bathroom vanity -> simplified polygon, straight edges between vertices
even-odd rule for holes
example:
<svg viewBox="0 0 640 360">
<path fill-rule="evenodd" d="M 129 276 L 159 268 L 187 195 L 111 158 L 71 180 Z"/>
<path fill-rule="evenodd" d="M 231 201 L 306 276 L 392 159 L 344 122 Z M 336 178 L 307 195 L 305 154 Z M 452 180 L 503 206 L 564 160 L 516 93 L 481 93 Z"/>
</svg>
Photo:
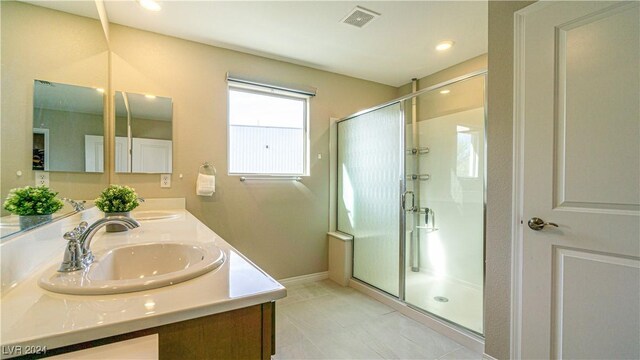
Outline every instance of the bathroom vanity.
<svg viewBox="0 0 640 360">
<path fill-rule="evenodd" d="M 218 247 L 224 255 L 224 262 L 217 268 L 200 276 L 172 285 L 140 291 L 99 295 L 74 295 L 44 290 L 38 283 L 41 278 L 51 276 L 51 272 L 62 260 L 66 242 L 62 236 L 83 220 L 91 224 L 104 215 L 93 208 L 8 240 L 0 245 L 2 273 L 1 328 L 1 358 L 21 357 L 26 352 L 40 352 L 39 357 L 44 357 L 154 336 L 159 359 L 190 358 L 214 358 L 269 359 L 275 349 L 275 300 L 286 296 L 286 289 L 184 209 L 184 200 L 162 202 L 147 201 L 148 210 L 156 211 L 153 216 L 144 216 L 140 212 L 140 227 L 126 232 L 108 234 L 102 228 L 93 239 L 92 249 L 98 263 L 109 250 L 143 244 L 176 243 Z M 169 216 L 158 216 L 158 210 L 165 212 Z"/>
</svg>

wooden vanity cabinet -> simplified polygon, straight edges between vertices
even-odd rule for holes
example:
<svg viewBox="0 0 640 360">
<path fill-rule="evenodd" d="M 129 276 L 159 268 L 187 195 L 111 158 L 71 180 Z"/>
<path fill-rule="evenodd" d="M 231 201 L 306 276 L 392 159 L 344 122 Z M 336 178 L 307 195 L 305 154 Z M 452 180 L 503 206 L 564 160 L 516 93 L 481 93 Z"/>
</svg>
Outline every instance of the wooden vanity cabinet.
<svg viewBox="0 0 640 360">
<path fill-rule="evenodd" d="M 24 356 L 20 358 L 39 358 L 71 352 L 154 334 L 158 334 L 160 360 L 213 359 L 270 359 L 275 352 L 275 301 L 261 304 L 217 314 L 141 330 L 55 349 L 51 349 L 43 356 Z"/>
</svg>

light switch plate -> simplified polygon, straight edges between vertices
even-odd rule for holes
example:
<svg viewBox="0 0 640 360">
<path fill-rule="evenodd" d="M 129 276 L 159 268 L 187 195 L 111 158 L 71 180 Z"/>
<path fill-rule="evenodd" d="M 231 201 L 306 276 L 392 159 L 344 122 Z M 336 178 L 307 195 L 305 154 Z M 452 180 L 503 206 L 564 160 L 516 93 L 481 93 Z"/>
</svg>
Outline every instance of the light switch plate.
<svg viewBox="0 0 640 360">
<path fill-rule="evenodd" d="M 36 187 L 41 186 L 45 186 L 49 187 L 49 173 L 44 171 L 35 171 L 35 185 Z"/>
<path fill-rule="evenodd" d="M 161 174 L 161 184 L 160 182 L 161 188 L 170 188 L 171 186 L 171 174 Z"/>
</svg>

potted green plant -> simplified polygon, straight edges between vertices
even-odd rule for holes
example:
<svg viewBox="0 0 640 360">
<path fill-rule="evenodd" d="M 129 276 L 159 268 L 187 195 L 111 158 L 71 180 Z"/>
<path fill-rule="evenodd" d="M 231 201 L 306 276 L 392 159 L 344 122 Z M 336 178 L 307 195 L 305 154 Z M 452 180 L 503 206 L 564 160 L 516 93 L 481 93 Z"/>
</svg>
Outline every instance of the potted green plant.
<svg viewBox="0 0 640 360">
<path fill-rule="evenodd" d="M 28 186 L 21 188 L 15 188 L 11 190 L 3 205 L 4 209 L 11 213 L 19 216 L 19 222 L 21 230 L 33 227 L 39 224 L 52 220 L 52 214 L 62 208 L 64 204 L 60 199 L 56 198 L 59 193 L 51 191 L 47 186 L 34 187 Z"/>
<path fill-rule="evenodd" d="M 125 216 L 130 217 L 130 212 L 139 205 L 138 196 L 133 188 L 126 186 L 112 184 L 103 190 L 99 197 L 95 201 L 95 206 L 105 213 L 105 217 L 114 216 Z M 114 232 L 125 231 L 128 229 L 125 226 L 117 224 L 110 224 L 106 226 L 106 232 Z"/>
</svg>

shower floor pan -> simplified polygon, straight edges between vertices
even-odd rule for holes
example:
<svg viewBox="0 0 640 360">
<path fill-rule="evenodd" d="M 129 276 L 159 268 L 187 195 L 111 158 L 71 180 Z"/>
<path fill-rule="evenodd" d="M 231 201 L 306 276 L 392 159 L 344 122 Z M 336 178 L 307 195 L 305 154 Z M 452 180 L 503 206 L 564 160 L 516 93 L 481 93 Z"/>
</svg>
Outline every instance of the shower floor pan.
<svg viewBox="0 0 640 360">
<path fill-rule="evenodd" d="M 479 334 L 483 334 L 483 295 L 482 288 L 461 282 L 435 276 L 426 271 L 412 272 L 409 268 L 406 274 L 406 289 L 405 296 L 406 302 L 471 330 Z"/>
</svg>

